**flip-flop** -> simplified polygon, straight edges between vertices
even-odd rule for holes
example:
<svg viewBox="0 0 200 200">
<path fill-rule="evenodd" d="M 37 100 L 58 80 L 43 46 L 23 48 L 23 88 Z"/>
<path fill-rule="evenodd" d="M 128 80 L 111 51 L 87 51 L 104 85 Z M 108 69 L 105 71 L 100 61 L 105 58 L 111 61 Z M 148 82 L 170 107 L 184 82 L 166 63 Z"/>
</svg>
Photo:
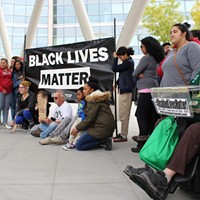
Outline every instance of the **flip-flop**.
<svg viewBox="0 0 200 200">
<path fill-rule="evenodd" d="M 132 174 L 130 177 L 130 179 L 145 191 L 152 199 L 157 200 L 163 200 L 162 198 L 150 185 L 141 175 L 136 174 Z"/>
</svg>

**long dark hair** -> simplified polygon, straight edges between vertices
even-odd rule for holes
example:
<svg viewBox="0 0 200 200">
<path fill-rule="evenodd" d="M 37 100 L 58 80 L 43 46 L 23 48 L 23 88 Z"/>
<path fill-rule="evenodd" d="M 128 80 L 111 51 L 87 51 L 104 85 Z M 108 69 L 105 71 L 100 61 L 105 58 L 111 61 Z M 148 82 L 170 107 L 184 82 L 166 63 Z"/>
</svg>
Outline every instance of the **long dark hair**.
<svg viewBox="0 0 200 200">
<path fill-rule="evenodd" d="M 23 62 L 20 60 L 16 60 L 14 63 L 13 68 L 13 72 L 19 72 L 23 73 Z M 16 64 L 16 63 L 20 63 L 21 67 L 19 70 L 16 70 L 16 66 L 15 68 Z"/>
<path fill-rule="evenodd" d="M 147 52 L 150 56 L 154 57 L 155 60 L 159 63 L 164 59 L 165 55 L 163 47 L 162 47 L 158 41 L 154 37 L 150 36 L 148 37 L 146 37 L 141 40 L 141 42 L 145 47 Z"/>
</svg>

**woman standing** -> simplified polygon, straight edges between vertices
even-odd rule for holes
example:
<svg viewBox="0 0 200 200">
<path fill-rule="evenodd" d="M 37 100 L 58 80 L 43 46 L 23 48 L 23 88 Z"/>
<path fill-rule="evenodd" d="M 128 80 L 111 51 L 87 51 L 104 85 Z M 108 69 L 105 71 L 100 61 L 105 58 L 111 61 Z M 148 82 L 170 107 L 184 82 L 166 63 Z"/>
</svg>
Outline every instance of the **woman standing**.
<svg viewBox="0 0 200 200">
<path fill-rule="evenodd" d="M 11 100 L 12 92 L 12 75 L 11 71 L 8 66 L 8 60 L 6 58 L 2 58 L 1 60 L 0 69 L 0 114 L 2 110 L 3 112 L 3 125 L 7 128 L 11 128 L 11 127 L 7 125 L 8 117 L 8 113 Z"/>
<path fill-rule="evenodd" d="M 155 123 L 159 117 L 154 107 L 153 103 L 151 99 L 151 88 L 154 87 L 158 87 L 158 83 L 156 75 L 156 70 L 158 65 L 164 58 L 164 51 L 162 47 L 158 41 L 155 38 L 151 37 L 147 37 L 141 40 L 141 49 L 144 55 L 141 59 L 138 65 L 133 73 L 133 77 L 137 79 L 137 86 L 139 94 L 139 96 L 137 108 L 135 115 L 137 118 L 137 120 L 139 128 L 139 136 L 133 136 L 133 140 L 134 140 L 139 143 L 135 149 L 134 146 L 131 150 L 134 152 L 139 152 L 142 147 L 149 136 L 153 131 Z"/>
<path fill-rule="evenodd" d="M 36 101 L 36 98 L 33 92 L 29 91 L 29 86 L 32 84 L 28 81 L 22 81 L 19 85 L 19 94 L 17 102 L 17 112 L 15 118 L 15 123 L 18 124 L 23 124 L 25 129 L 28 129 L 28 123 L 31 129 L 32 128 L 34 124 L 34 117 Z"/>
<path fill-rule="evenodd" d="M 19 93 L 19 85 L 22 81 L 24 79 L 23 68 L 23 64 L 20 60 L 16 60 L 14 63 L 13 68 L 13 72 L 12 76 L 13 86 L 12 96 L 11 107 L 11 113 L 12 121 L 14 120 L 16 113 L 16 106 L 17 96 Z M 13 124 L 14 126 L 14 123 Z"/>
<path fill-rule="evenodd" d="M 132 90 L 135 85 L 135 82 L 132 76 L 132 74 L 134 70 L 134 62 L 132 58 L 131 59 L 131 55 L 134 55 L 134 52 L 132 48 L 120 47 L 114 55 L 113 71 L 115 72 L 119 72 L 118 86 L 119 90 L 119 118 L 121 122 L 121 134 L 114 138 L 114 142 L 123 142 L 127 141 L 129 123 L 132 101 Z M 118 64 L 118 59 L 119 59 L 123 62 L 120 64 Z"/>
</svg>

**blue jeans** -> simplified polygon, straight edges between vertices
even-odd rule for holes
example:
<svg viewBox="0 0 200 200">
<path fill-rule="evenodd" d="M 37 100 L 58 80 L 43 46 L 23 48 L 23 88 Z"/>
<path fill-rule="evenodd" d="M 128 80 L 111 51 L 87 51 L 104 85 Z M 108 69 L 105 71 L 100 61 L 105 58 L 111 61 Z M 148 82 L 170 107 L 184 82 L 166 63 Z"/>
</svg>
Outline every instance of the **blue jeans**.
<svg viewBox="0 0 200 200">
<path fill-rule="evenodd" d="M 99 147 L 99 146 L 101 142 L 101 140 L 94 137 L 90 135 L 86 132 L 84 132 L 84 134 L 83 132 L 78 140 L 77 139 L 76 146 L 75 144 L 77 150 L 87 150 L 94 149 L 98 147 Z"/>
<path fill-rule="evenodd" d="M 15 120 L 16 124 L 24 124 L 26 120 L 27 121 L 32 121 L 33 120 L 33 116 L 30 110 L 23 110 L 23 113 L 21 115 L 17 115 Z"/>
<path fill-rule="evenodd" d="M 50 124 L 40 123 L 40 127 L 39 128 L 43 131 L 40 133 L 40 137 L 42 138 L 45 138 L 49 136 L 56 128 L 58 125 L 56 122 L 51 122 Z"/>
<path fill-rule="evenodd" d="M 8 113 L 11 100 L 12 94 L 13 93 L 3 94 L 1 91 L 0 94 L 0 114 L 2 110 L 3 112 L 3 124 L 7 124 L 8 118 Z"/>
</svg>

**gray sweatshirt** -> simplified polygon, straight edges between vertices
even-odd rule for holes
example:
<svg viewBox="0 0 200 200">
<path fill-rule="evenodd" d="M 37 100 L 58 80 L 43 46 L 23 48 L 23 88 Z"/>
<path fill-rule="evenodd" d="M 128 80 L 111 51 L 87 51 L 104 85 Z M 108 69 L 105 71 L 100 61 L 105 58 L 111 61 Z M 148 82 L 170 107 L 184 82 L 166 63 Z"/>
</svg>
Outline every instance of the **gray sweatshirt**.
<svg viewBox="0 0 200 200">
<path fill-rule="evenodd" d="M 156 71 L 158 63 L 156 61 L 153 57 L 148 54 L 144 56 L 143 56 L 140 61 L 133 73 L 134 74 L 132 74 L 135 79 L 137 79 L 137 86 L 138 90 L 155 87 L 158 87 L 158 84 L 156 76 Z M 139 75 L 142 73 L 144 77 L 143 78 L 139 78 Z"/>
<path fill-rule="evenodd" d="M 176 62 L 186 80 L 187 80 L 188 84 L 192 78 L 193 79 L 195 76 L 200 70 L 200 45 L 194 42 L 190 42 L 177 51 L 176 56 Z M 161 83 L 161 87 L 186 86 L 184 85 L 186 85 L 176 67 L 175 64 L 174 60 L 175 50 L 172 50 L 168 55 L 162 66 L 163 74 L 163 75 Z"/>
</svg>

